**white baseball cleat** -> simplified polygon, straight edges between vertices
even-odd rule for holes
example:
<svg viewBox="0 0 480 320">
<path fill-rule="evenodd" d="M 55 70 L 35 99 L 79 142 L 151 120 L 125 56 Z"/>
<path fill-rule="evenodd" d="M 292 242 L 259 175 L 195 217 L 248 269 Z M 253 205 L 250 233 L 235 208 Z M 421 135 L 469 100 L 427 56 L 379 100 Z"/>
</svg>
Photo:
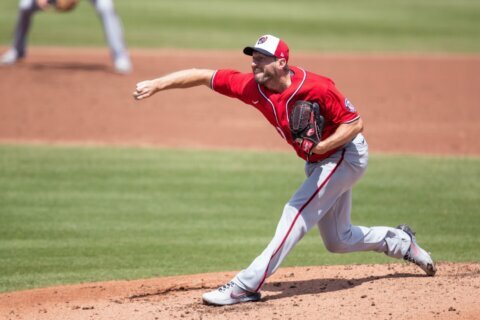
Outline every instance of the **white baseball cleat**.
<svg viewBox="0 0 480 320">
<path fill-rule="evenodd" d="M 261 294 L 258 292 L 250 292 L 245 290 L 241 288 L 232 281 L 222 286 L 216 290 L 203 294 L 202 298 L 204 303 L 208 304 L 221 306 L 226 305 L 230 305 L 244 302 L 257 301 L 261 299 Z"/>
<path fill-rule="evenodd" d="M 12 48 L 5 53 L 3 55 L 0 60 L 0 64 L 3 65 L 12 65 L 14 64 L 21 58 L 18 53 L 16 49 Z"/>
<path fill-rule="evenodd" d="M 396 228 L 404 231 L 410 236 L 411 240 L 410 248 L 404 257 L 404 260 L 406 260 L 416 264 L 418 266 L 429 276 L 434 276 L 437 270 L 435 264 L 429 254 L 416 243 L 415 233 L 407 224 L 403 224 L 396 227 Z"/>
<path fill-rule="evenodd" d="M 125 56 L 121 56 L 123 57 L 116 58 L 114 62 L 114 67 L 116 72 L 120 74 L 127 74 L 131 72 L 132 70 L 132 66 L 131 62 L 129 58 Z"/>
</svg>

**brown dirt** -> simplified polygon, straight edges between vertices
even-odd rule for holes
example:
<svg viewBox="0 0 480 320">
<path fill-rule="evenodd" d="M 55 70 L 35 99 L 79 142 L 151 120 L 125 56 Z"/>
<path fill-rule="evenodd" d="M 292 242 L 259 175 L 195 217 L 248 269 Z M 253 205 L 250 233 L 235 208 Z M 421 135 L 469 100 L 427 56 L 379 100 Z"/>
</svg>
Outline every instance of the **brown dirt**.
<svg viewBox="0 0 480 320">
<path fill-rule="evenodd" d="M 168 277 L 146 280 L 123 281 L 83 284 L 10 293 L 0 295 L 0 319 L 73 319 L 143 319 L 147 320 L 164 319 L 366 319 L 478 319 L 479 312 L 478 299 L 480 291 L 480 264 L 463 264 L 441 263 L 436 277 L 425 277 L 416 266 L 403 264 L 301 267 L 280 269 L 262 289 L 263 296 L 261 302 L 222 307 L 204 306 L 201 301 L 202 293 L 223 284 L 234 276 L 235 272 Z"/>
<path fill-rule="evenodd" d="M 94 49 L 32 48 L 28 59 L 16 66 L 0 69 L 0 143 L 17 143 L 86 144 L 239 149 L 290 150 L 256 111 L 236 101 L 222 97 L 204 88 L 195 88 L 188 91 L 173 90 L 146 101 L 136 102 L 130 97 L 136 82 L 179 69 L 191 67 L 209 68 L 228 67 L 248 71 L 249 60 L 238 52 L 183 52 L 164 50 L 132 50 L 135 73 L 127 76 L 117 76 L 110 71 L 109 58 L 105 50 Z M 0 319 L 253 319 L 478 319 L 480 311 L 477 301 L 480 293 L 480 264 L 440 263 L 437 277 L 424 277 L 415 266 L 399 263 L 387 265 L 367 265 L 290 268 L 281 268 L 264 286 L 262 302 L 219 308 L 201 305 L 201 294 L 229 280 L 236 272 L 159 278 L 155 279 L 84 284 L 0 294 Z M 480 156 L 480 117 L 478 112 L 480 97 L 480 56 L 414 55 L 320 55 L 294 53 L 291 63 L 331 77 L 356 106 L 366 121 L 366 133 L 372 152 L 439 154 Z"/>
<path fill-rule="evenodd" d="M 186 91 L 174 90 L 160 94 L 149 100 L 135 102 L 131 96 L 136 82 L 158 76 L 167 72 L 191 67 L 212 68 L 226 67 L 249 71 L 249 58 L 238 52 L 185 52 L 162 50 L 132 50 L 135 72 L 127 77 L 111 74 L 107 50 L 86 49 L 32 48 L 27 60 L 13 68 L 0 68 L 0 142 L 21 142 L 135 145 L 201 148 L 244 148 L 266 150 L 290 150 L 289 146 L 280 139 L 274 128 L 266 124 L 260 113 L 238 101 L 221 96 L 205 88 L 196 88 Z M 480 98 L 480 56 L 368 55 L 320 55 L 293 53 L 292 63 L 331 77 L 356 106 L 366 122 L 366 135 L 372 152 L 417 153 L 473 155 L 480 155 L 480 115 L 478 111 Z"/>
</svg>

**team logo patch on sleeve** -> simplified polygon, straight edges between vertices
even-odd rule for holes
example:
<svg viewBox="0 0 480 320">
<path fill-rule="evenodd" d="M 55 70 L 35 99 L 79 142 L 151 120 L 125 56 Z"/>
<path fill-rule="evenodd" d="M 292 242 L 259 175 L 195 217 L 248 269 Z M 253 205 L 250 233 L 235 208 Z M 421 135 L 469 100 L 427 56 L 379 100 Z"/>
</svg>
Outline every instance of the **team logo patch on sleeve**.
<svg viewBox="0 0 480 320">
<path fill-rule="evenodd" d="M 344 104 L 348 111 L 352 112 L 356 112 L 356 110 L 353 104 L 346 98 L 345 99 Z"/>
</svg>

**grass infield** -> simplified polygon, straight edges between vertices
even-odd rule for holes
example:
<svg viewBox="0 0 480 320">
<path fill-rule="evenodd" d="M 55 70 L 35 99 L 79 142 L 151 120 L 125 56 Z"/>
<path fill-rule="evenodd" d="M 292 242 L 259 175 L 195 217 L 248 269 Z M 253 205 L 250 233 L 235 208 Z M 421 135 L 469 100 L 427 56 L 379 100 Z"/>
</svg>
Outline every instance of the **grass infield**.
<svg viewBox="0 0 480 320">
<path fill-rule="evenodd" d="M 280 214 L 285 203 L 303 180 L 303 163 L 292 154 L 237 151 L 190 151 L 155 149 L 123 148 L 25 146 L 0 145 L 0 292 L 60 284 L 117 279 L 134 279 L 170 275 L 241 269 L 247 266 L 255 256 L 261 252 L 273 235 Z M 463 158 L 373 155 L 366 175 L 354 189 L 353 223 L 363 225 L 395 225 L 406 221 L 416 230 L 419 242 L 433 253 L 435 259 L 453 261 L 480 261 L 480 227 L 478 223 L 480 203 L 480 158 Z M 333 254 L 326 251 L 315 228 L 296 247 L 282 266 L 393 262 L 390 258 L 375 253 Z"/>
<path fill-rule="evenodd" d="M 237 50 L 247 44 L 252 44 L 259 35 L 267 33 L 275 34 L 285 39 L 292 49 L 317 51 L 412 52 L 480 52 L 480 0 L 298 0 L 293 2 L 285 0 L 190 0 L 168 1 L 142 0 L 115 0 L 116 9 L 123 21 L 128 47 L 144 47 L 233 49 Z M 106 46 L 100 22 L 93 7 L 86 1 L 82 1 L 73 12 L 60 14 L 52 12 L 36 15 L 29 39 L 31 45 L 76 46 Z M 17 14 L 18 0 L 5 0 L 0 2 L 0 44 L 10 45 Z"/>
</svg>

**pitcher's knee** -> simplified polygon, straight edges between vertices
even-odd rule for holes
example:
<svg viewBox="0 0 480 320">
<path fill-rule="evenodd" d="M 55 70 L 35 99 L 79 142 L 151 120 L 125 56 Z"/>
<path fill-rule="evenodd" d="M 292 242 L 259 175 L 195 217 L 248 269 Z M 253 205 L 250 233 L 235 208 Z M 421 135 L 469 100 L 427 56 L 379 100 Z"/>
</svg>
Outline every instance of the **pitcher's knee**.
<svg viewBox="0 0 480 320">
<path fill-rule="evenodd" d="M 352 246 L 353 248 L 354 242 L 352 230 L 351 228 L 340 234 L 335 234 L 337 235 L 326 239 L 324 236 L 324 243 L 327 250 L 333 253 L 345 253 L 353 251 Z"/>
<path fill-rule="evenodd" d="M 336 253 L 346 253 L 351 251 L 350 249 L 350 245 L 341 241 L 330 241 L 328 242 L 324 242 L 324 244 L 326 248 L 329 252 Z"/>
</svg>

